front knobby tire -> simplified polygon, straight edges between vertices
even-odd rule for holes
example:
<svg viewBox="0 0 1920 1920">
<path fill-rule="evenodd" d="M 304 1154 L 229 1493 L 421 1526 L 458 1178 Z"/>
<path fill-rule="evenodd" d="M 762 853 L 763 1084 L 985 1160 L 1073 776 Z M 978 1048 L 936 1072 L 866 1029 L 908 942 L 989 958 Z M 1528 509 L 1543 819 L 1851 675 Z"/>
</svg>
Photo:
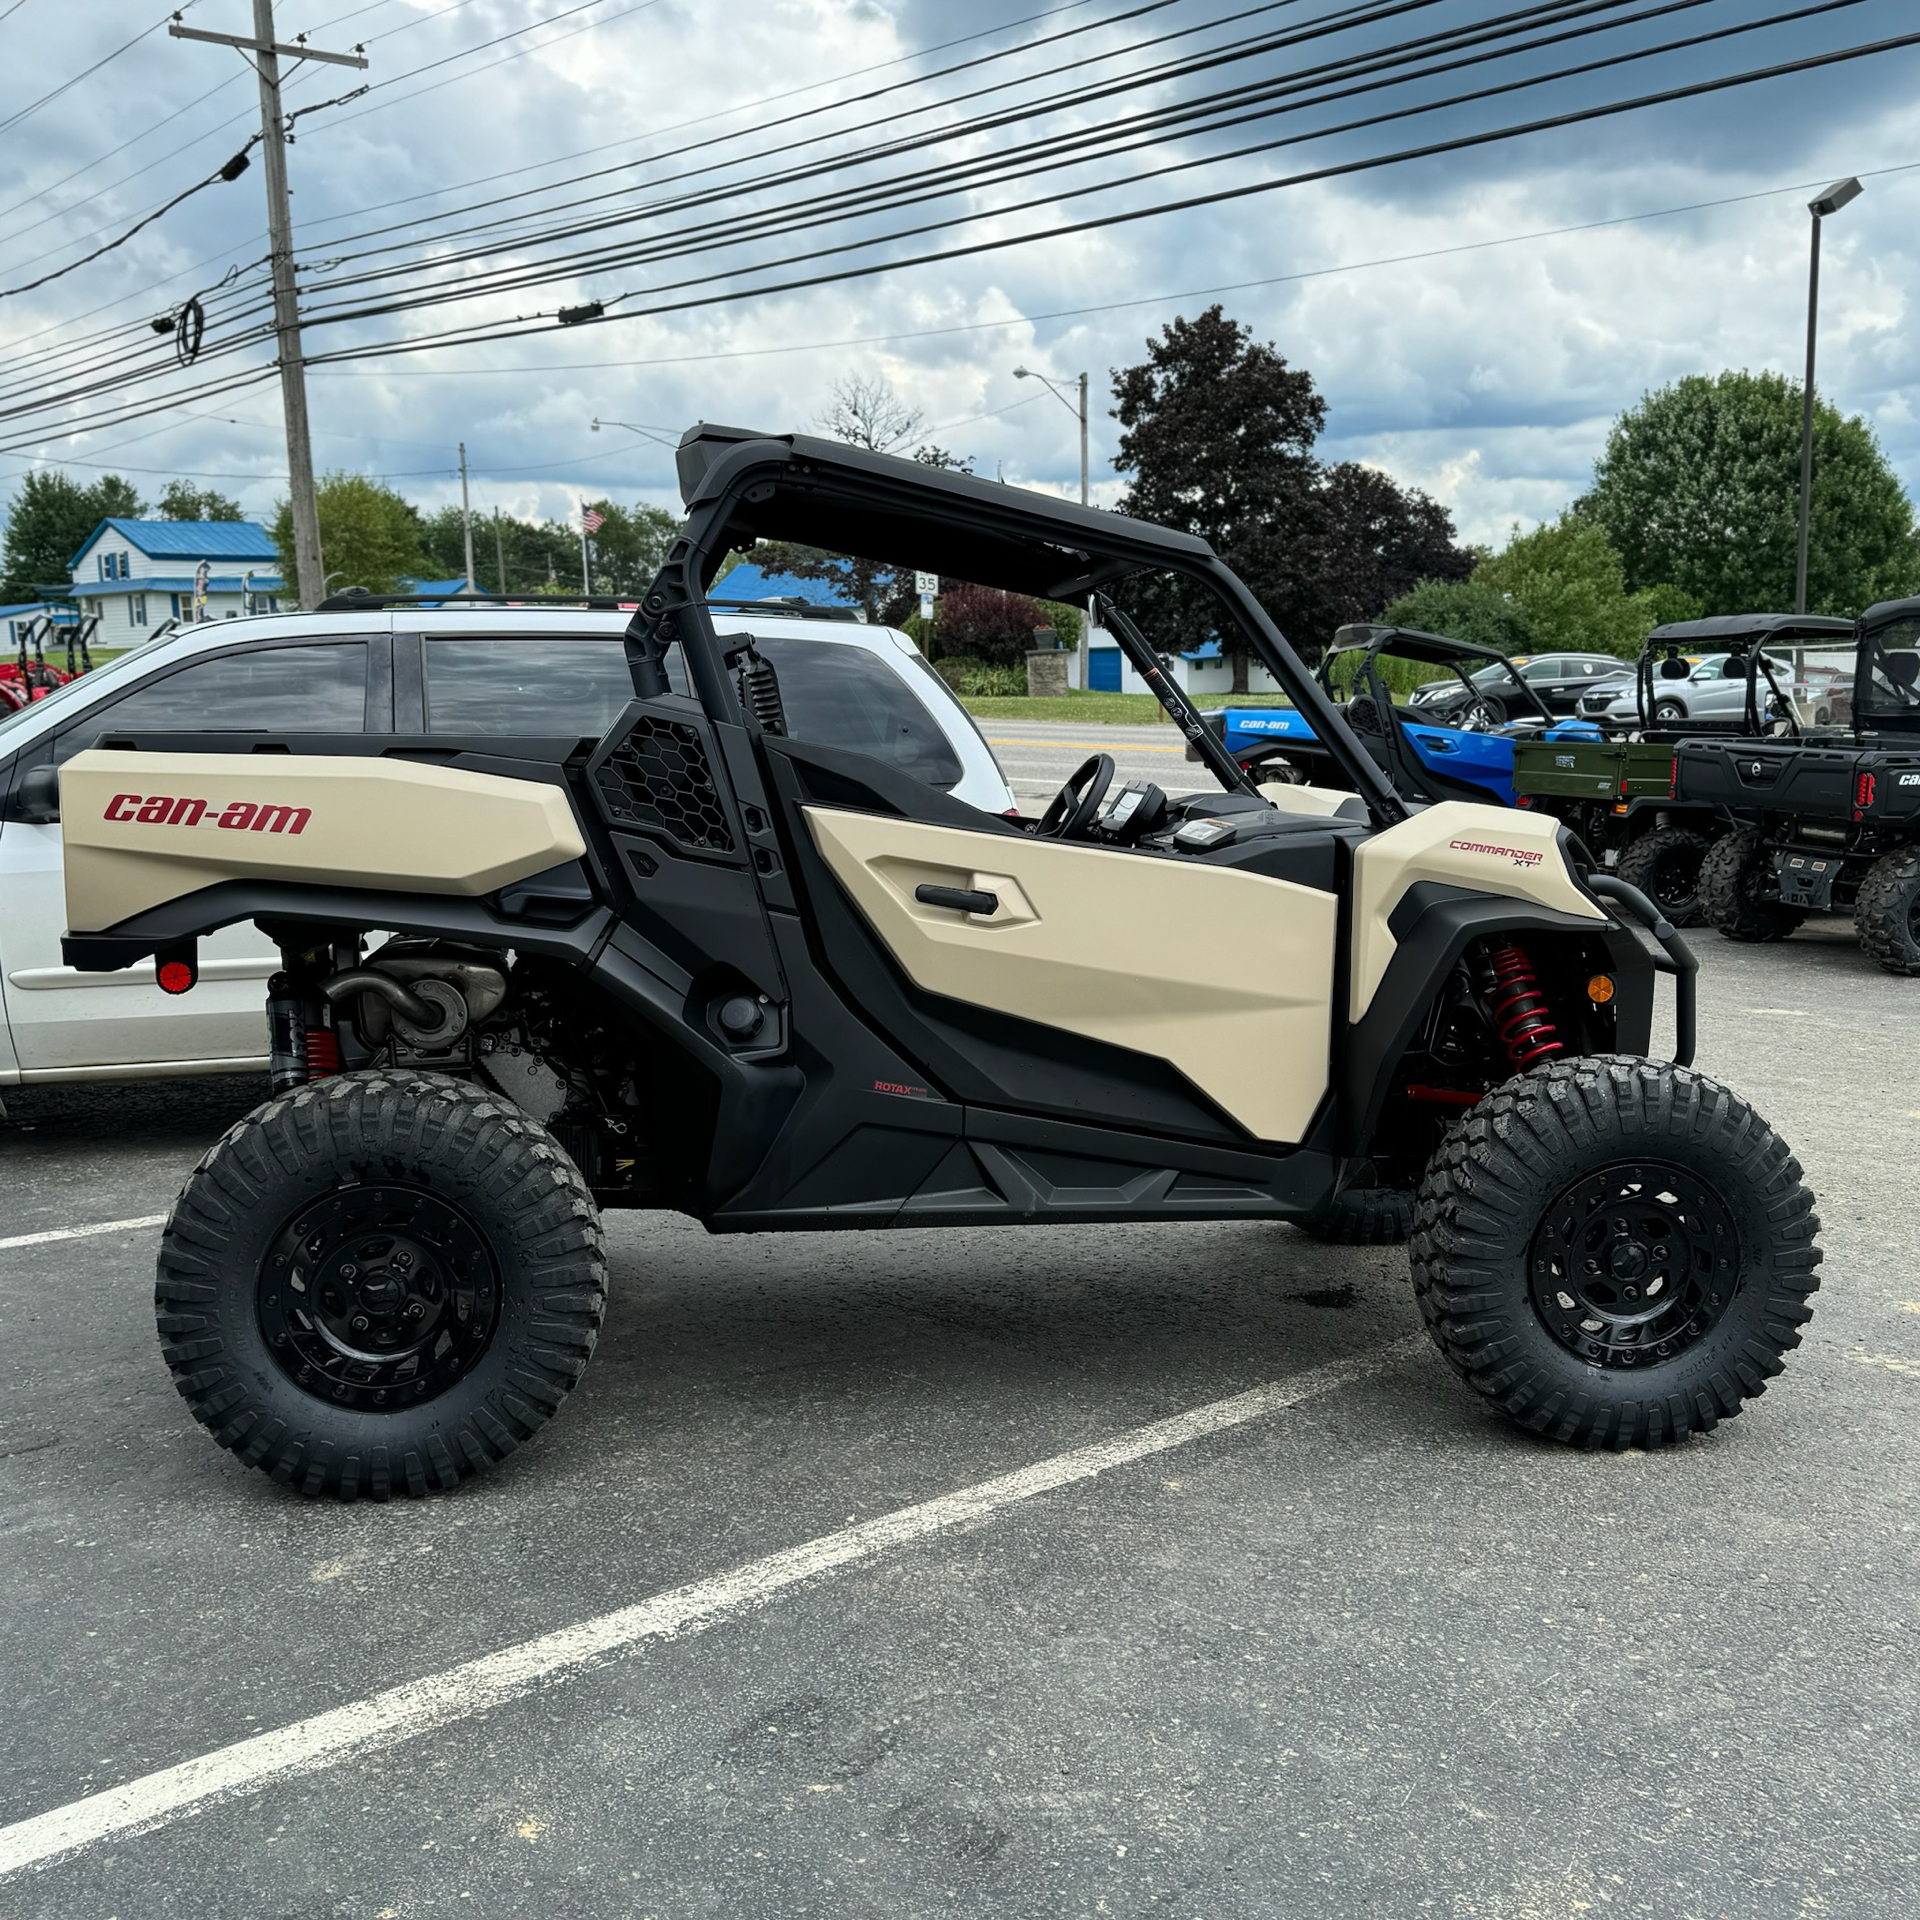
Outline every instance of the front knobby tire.
<svg viewBox="0 0 1920 1920">
<path fill-rule="evenodd" d="M 1754 1110 L 1711 1079 L 1680 1067 L 1616 1055 L 1557 1062 L 1502 1085 L 1454 1125 L 1434 1157 L 1419 1192 L 1410 1255 L 1416 1295 L 1430 1334 L 1449 1363 L 1476 1391 L 1525 1427 L 1571 1445 L 1620 1448 L 1671 1444 L 1733 1416 L 1778 1373 L 1808 1319 L 1820 1261 L 1813 1201 L 1790 1150 Z"/>
<path fill-rule="evenodd" d="M 1760 833 L 1744 828 L 1725 835 L 1711 846 L 1700 867 L 1699 898 L 1702 915 L 1722 936 L 1740 943 L 1768 943 L 1787 938 L 1805 919 L 1804 911 L 1761 896 L 1759 889 L 1769 863 Z"/>
<path fill-rule="evenodd" d="M 1903 975 L 1920 975 L 1920 849 L 1908 848 L 1885 855 L 1873 864 L 1861 885 L 1855 904 L 1856 934 L 1863 949 L 1887 971 Z"/>
<path fill-rule="evenodd" d="M 375 1070 L 332 1077 L 271 1100 L 226 1133 L 189 1177 L 168 1218 L 159 1258 L 155 1301 L 163 1355 L 194 1417 L 242 1461 L 310 1496 L 390 1498 L 450 1489 L 508 1455 L 556 1413 L 590 1357 L 605 1309 L 606 1275 L 601 1221 L 581 1175 L 550 1135 L 503 1098 L 439 1074 Z"/>
</svg>

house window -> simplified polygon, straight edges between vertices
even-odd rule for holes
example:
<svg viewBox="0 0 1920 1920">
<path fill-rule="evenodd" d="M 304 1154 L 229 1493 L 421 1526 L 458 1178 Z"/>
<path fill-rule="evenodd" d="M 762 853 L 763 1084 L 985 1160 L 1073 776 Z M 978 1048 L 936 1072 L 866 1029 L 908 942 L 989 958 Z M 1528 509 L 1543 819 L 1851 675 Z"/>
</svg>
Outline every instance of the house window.
<svg viewBox="0 0 1920 1920">
<path fill-rule="evenodd" d="M 169 595 L 170 611 L 171 617 L 178 622 L 182 617 L 182 596 L 176 592 Z"/>
<path fill-rule="evenodd" d="M 129 605 L 130 625 L 145 627 L 148 623 L 147 599 L 144 594 L 129 596 Z"/>
</svg>

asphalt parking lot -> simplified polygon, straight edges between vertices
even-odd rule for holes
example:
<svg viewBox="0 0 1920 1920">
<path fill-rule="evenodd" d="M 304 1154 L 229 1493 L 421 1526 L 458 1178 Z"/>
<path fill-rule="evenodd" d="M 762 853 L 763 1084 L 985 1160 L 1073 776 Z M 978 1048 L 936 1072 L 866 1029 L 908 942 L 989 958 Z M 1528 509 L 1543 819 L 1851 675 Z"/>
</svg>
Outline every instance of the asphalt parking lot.
<svg viewBox="0 0 1920 1920">
<path fill-rule="evenodd" d="M 239 1795 L 0 1879 L 8 1916 L 859 1915 L 1475 1916 L 1887 1916 L 1919 1908 L 1914 1417 L 1920 1413 L 1920 1258 L 1910 1188 L 1920 1129 L 1920 985 L 1882 975 L 1827 921 L 1775 949 L 1740 949 L 1703 934 L 1701 1065 L 1748 1093 L 1797 1147 L 1820 1199 L 1828 1264 L 1807 1344 L 1763 1401 L 1714 1435 L 1663 1455 L 1579 1456 L 1515 1433 L 1456 1382 L 1420 1337 L 1399 1249 L 1328 1250 L 1280 1226 L 1161 1226 L 723 1239 L 674 1218 L 613 1214 L 608 1331 L 577 1395 L 535 1443 L 457 1496 L 385 1507 L 309 1505 L 240 1466 L 195 1429 L 157 1357 L 150 1306 L 155 1227 L 0 1247 L 0 1325 L 10 1382 L 0 1413 L 1 1857 L 20 1824 L 310 1717 L 1082 1448 L 1274 1382 L 1269 1410 L 778 1587 L 379 1745 L 269 1767 Z M 2 1241 L 159 1214 L 199 1152 L 258 1096 L 251 1082 L 9 1094 Z"/>
</svg>

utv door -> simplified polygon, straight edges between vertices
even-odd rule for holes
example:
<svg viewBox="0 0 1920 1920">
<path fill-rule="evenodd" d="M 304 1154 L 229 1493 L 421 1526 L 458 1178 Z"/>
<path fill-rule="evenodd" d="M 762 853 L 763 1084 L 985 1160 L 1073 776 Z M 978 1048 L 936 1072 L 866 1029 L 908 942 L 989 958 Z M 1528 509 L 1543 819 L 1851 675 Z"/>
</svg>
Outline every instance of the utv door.
<svg viewBox="0 0 1920 1920">
<path fill-rule="evenodd" d="M 1304 1139 L 1328 1086 L 1337 917 L 1336 895 L 1322 888 L 1185 856 L 1037 838 L 899 777 L 872 759 L 770 738 L 762 742 L 821 954 L 843 995 L 951 1097 L 985 1107 L 1217 1142 L 1295 1144 Z"/>
</svg>

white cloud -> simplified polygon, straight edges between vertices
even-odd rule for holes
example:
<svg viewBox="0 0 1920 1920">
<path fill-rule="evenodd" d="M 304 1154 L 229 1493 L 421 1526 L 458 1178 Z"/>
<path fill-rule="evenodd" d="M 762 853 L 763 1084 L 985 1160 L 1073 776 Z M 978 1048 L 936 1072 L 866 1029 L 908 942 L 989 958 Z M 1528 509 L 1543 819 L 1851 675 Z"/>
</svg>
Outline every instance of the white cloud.
<svg viewBox="0 0 1920 1920">
<path fill-rule="evenodd" d="M 1892 54 L 1876 64 L 1156 220 L 762 300 L 314 373 L 317 459 L 386 475 L 428 507 L 456 497 L 454 444 L 466 441 L 482 509 L 559 514 L 592 492 L 674 500 L 669 451 L 591 417 L 678 426 L 701 417 L 787 428 L 809 426 L 842 375 L 881 372 L 986 473 L 1076 492 L 1078 431 L 1068 410 L 1011 376 L 1016 364 L 1094 377 L 1094 497 L 1116 498 L 1105 372 L 1140 357 L 1143 338 L 1200 297 L 1116 303 L 1292 274 L 1312 276 L 1220 295 L 1227 309 L 1314 373 L 1329 401 L 1328 453 L 1376 463 L 1449 503 L 1465 537 L 1487 541 L 1555 513 L 1584 486 L 1612 415 L 1665 380 L 1731 365 L 1798 371 L 1804 322 L 1806 221 L 1803 192 L 1501 246 L 1477 243 L 1920 161 L 1919 54 Z M 385 95 L 309 118 L 290 156 L 304 261 L 332 258 L 367 229 L 501 194 L 741 130 L 792 159 L 812 131 L 864 123 L 903 98 L 775 130 L 783 114 L 898 78 L 905 68 L 750 107 L 1039 7 L 955 10 L 914 0 L 759 0 L 718 15 L 678 0 L 605 0 L 592 32 L 565 21 L 390 88 L 404 103 L 351 120 Z M 83 85 L 84 111 L 46 110 L 0 138 L 0 276 L 68 258 L 89 227 L 112 232 L 216 165 L 251 129 L 251 84 L 236 55 L 155 35 Z M 1920 279 L 1920 172 L 1879 177 L 1829 228 L 1823 287 L 1821 390 L 1872 421 L 1911 489 L 1920 489 L 1920 346 L 1910 319 Z M 149 315 L 262 251 L 259 171 L 209 189 L 111 257 L 0 309 L 1 353 L 14 356 L 118 322 L 137 343 Z M 43 459 L 245 476 L 220 482 L 262 512 L 281 489 L 278 397 L 271 385 L 40 447 Z M 325 30 L 348 0 L 282 0 L 282 34 L 311 26 L 323 46 L 364 33 L 380 81 L 524 26 L 535 9 L 503 0 L 384 0 Z M 22 104 L 152 22 L 147 0 L 93 0 L 86 8 L 33 7 L 8 32 L 13 98 Z M 1868 0 L 1846 17 L 1765 41 L 1766 58 L 1910 27 L 1910 0 Z M 1298 166 L 1298 153 L 1059 205 L 1067 219 Z M 500 317 L 681 277 L 663 264 L 489 299 Z M 52 183 L 179 106 L 180 119 L 61 188 Z M 310 104 L 356 82 L 329 68 L 297 80 L 289 99 Z M 224 31 L 247 25 L 239 0 L 201 0 L 192 22 Z M 996 216 L 986 195 L 966 238 L 1027 229 L 1043 215 Z M 1752 0 L 1711 0 L 1714 20 L 1755 17 Z M 578 193 L 658 177 L 660 164 L 575 189 Z M 1480 18 L 1468 0 L 1442 0 L 1436 22 Z M 736 149 L 707 145 L 670 166 L 706 165 Z M 456 193 L 452 185 L 529 166 L 539 170 Z M 1048 59 L 1120 44 L 1115 30 Z M 179 392 L 187 376 L 160 372 L 153 394 Z M 145 162 L 146 170 L 108 194 L 82 199 Z M 375 327 L 443 325 L 434 312 Z M 816 244 L 797 232 L 763 256 Z M 940 83 L 987 85 L 997 68 Z"/>
</svg>

